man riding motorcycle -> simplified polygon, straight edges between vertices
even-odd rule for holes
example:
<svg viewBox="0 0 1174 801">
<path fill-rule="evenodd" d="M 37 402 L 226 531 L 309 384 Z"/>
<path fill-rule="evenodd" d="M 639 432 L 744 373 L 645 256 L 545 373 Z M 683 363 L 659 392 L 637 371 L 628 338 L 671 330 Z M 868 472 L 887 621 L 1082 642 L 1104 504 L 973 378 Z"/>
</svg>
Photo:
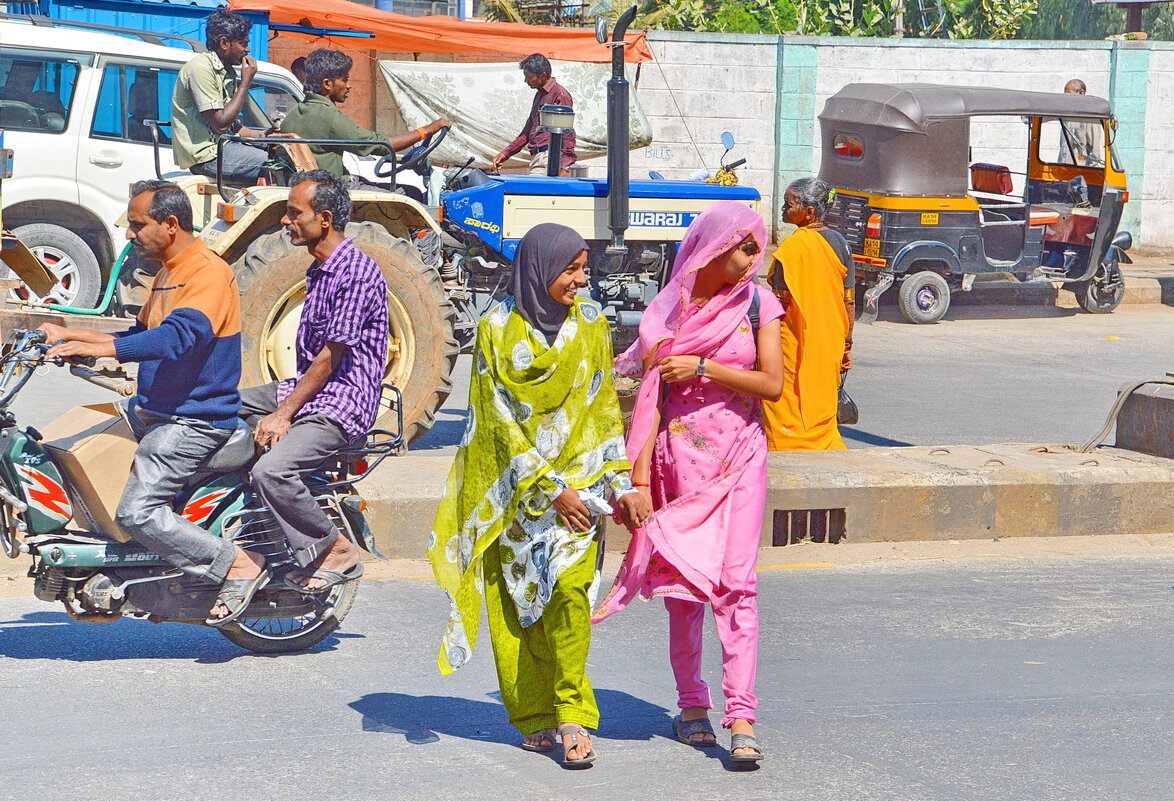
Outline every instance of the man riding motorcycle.
<svg viewBox="0 0 1174 801">
<path fill-rule="evenodd" d="M 123 362 L 139 362 L 137 396 L 130 401 L 127 417 L 139 441 L 132 472 L 118 507 L 116 521 L 128 534 L 183 571 L 222 586 L 206 622 L 219 627 L 239 618 L 256 592 L 272 578 L 262 556 L 248 552 L 182 518 L 170 504 L 198 469 L 227 442 L 239 423 L 240 396 L 237 388 L 241 372 L 239 295 L 232 269 L 193 234 L 192 209 L 186 194 L 169 181 L 151 180 L 138 182 L 132 187 L 126 236 L 145 257 L 163 262 L 136 323 L 125 332 L 110 334 L 46 324 L 40 327 L 54 344 L 48 357 L 114 357 Z"/>
<path fill-rule="evenodd" d="M 355 546 L 339 532 L 308 490 L 303 479 L 349 443 L 364 436 L 376 418 L 388 353 L 389 328 L 388 289 L 379 266 L 344 234 L 352 203 L 342 178 L 322 169 L 296 173 L 291 180 L 286 213 L 281 221 L 294 245 L 304 246 L 315 260 L 307 273 L 306 296 L 296 336 L 297 377 L 242 390 L 242 416 L 255 423 L 255 442 L 268 451 L 259 457 L 251 473 L 251 482 L 278 522 L 301 569 L 290 572 L 284 582 L 298 591 L 318 593 L 363 575 Z"/>
</svg>

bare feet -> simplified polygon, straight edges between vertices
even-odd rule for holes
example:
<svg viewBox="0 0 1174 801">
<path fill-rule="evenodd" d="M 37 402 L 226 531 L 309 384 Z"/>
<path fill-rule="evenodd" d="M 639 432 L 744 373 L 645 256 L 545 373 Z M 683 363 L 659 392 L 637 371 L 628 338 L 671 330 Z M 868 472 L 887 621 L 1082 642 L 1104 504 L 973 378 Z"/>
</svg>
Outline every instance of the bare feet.
<svg viewBox="0 0 1174 801">
<path fill-rule="evenodd" d="M 356 548 L 348 538 L 339 534 L 326 552 L 308 567 L 290 573 L 290 581 L 311 590 L 315 590 L 320 588 L 326 583 L 324 579 L 312 577 L 314 570 L 323 569 L 344 573 L 354 567 L 359 561 L 358 552 Z"/>
<path fill-rule="evenodd" d="M 265 561 L 263 556 L 238 548 L 233 562 L 226 575 L 226 580 L 245 580 L 255 578 L 262 573 L 265 567 Z M 230 610 L 222 603 L 216 603 L 209 612 L 209 618 L 224 618 L 230 614 Z"/>
<path fill-rule="evenodd" d="M 731 734 L 745 734 L 754 737 L 753 725 L 748 721 L 739 719 L 733 721 L 731 728 Z M 742 747 L 731 751 L 731 755 L 742 754 L 752 754 L 758 752 L 752 748 Z"/>
<path fill-rule="evenodd" d="M 591 739 L 579 724 L 566 722 L 559 725 L 558 734 L 562 741 L 564 749 L 563 764 L 594 761 L 595 753 Z"/>
</svg>

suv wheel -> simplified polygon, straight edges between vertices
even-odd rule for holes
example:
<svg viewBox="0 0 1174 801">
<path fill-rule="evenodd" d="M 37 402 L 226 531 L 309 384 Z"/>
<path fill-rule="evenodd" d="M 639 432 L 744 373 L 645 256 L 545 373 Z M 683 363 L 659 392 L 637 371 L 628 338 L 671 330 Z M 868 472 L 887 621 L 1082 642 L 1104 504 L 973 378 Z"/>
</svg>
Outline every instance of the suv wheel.
<svg viewBox="0 0 1174 801">
<path fill-rule="evenodd" d="M 101 287 L 101 273 L 96 257 L 84 240 L 68 229 L 53 224 L 35 223 L 18 227 L 13 231 L 17 237 L 48 269 L 59 281 L 44 298 L 36 295 L 26 288 L 13 290 L 12 295 L 24 300 L 32 300 L 79 308 L 91 308 L 96 307 Z M 14 273 L 8 271 L 8 277 L 16 277 Z"/>
</svg>

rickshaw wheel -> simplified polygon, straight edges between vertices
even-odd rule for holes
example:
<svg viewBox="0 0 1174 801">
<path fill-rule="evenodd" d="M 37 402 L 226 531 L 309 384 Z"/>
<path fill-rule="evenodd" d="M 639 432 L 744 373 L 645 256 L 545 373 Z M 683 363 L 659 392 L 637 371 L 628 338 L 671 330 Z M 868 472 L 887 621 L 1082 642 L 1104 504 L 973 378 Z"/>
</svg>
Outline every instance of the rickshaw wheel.
<svg viewBox="0 0 1174 801">
<path fill-rule="evenodd" d="M 898 296 L 900 312 L 907 321 L 917 324 L 928 324 L 937 322 L 945 316 L 950 306 L 950 289 L 945 279 L 937 273 L 930 271 L 923 271 L 907 276 L 900 286 Z"/>
<path fill-rule="evenodd" d="M 1124 281 L 1118 281 L 1111 287 L 1100 281 L 1092 280 L 1075 283 L 1071 288 L 1075 295 L 1078 304 L 1085 312 L 1095 314 L 1105 314 L 1113 312 L 1122 301 L 1124 294 Z"/>
</svg>

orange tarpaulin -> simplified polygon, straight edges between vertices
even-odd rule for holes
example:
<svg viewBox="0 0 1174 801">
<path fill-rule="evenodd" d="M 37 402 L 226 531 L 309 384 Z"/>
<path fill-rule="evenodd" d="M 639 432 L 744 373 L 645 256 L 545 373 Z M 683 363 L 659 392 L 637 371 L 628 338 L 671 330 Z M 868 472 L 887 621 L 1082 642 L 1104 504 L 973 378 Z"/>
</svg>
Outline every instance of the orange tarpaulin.
<svg viewBox="0 0 1174 801">
<path fill-rule="evenodd" d="M 503 52 L 522 56 L 537 52 L 557 60 L 585 62 L 611 62 L 611 48 L 598 43 L 593 30 L 528 25 L 524 24 L 468 22 L 441 15 L 412 17 L 379 10 L 342 0 L 228 0 L 231 10 L 265 12 L 274 23 L 312 28 L 368 32 L 374 36 L 361 38 L 339 37 L 333 43 L 344 46 L 417 53 Z M 635 63 L 651 60 L 652 54 L 643 31 L 626 36 L 625 61 Z M 295 34 L 311 39 L 331 38 L 308 32 Z"/>
</svg>

